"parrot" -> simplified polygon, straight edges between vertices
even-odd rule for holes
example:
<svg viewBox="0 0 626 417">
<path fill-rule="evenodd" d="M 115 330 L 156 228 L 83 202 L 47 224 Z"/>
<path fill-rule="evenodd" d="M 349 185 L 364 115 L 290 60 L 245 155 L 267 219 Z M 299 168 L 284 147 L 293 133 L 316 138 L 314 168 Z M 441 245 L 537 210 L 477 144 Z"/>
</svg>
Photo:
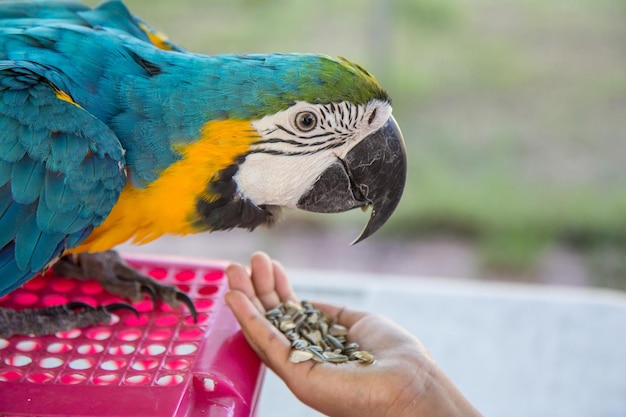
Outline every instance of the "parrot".
<svg viewBox="0 0 626 417">
<path fill-rule="evenodd" d="M 336 213 L 358 208 L 371 211 L 368 223 L 354 243 L 369 237 L 389 219 L 399 202 L 405 186 L 407 165 L 404 138 L 392 113 L 391 98 L 367 69 L 345 58 L 309 53 L 203 55 L 186 51 L 134 15 L 118 0 L 105 1 L 94 8 L 71 0 L 0 2 L 0 298 L 49 268 L 70 278 L 97 278 L 107 290 L 134 301 L 149 296 L 175 306 L 184 304 L 195 314 L 192 301 L 176 288 L 165 286 L 134 270 L 112 249 L 123 242 L 142 244 L 166 235 L 179 235 L 274 225 L 284 208 L 320 213 Z M 72 301 L 66 305 L 16 311 L 0 307 L 0 338 L 18 334 L 46 334 L 108 321 L 116 309 L 134 309 L 123 302 L 99 307 Z"/>
</svg>

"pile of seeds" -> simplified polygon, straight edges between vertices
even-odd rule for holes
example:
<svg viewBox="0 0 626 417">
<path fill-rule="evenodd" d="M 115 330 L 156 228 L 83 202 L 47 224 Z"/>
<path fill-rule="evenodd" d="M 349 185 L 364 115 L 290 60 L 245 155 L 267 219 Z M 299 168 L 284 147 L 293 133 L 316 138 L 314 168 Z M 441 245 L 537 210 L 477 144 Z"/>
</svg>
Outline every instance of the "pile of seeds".
<svg viewBox="0 0 626 417">
<path fill-rule="evenodd" d="M 319 362 L 327 362 L 340 363 L 352 360 L 365 364 L 370 364 L 375 360 L 371 353 L 360 350 L 358 343 L 347 343 L 346 337 L 349 330 L 344 326 L 329 322 L 326 316 L 309 302 L 304 301 L 300 304 L 288 301 L 265 313 L 267 319 L 288 338 L 293 349 L 290 355 L 290 362 L 297 363 L 312 359 Z"/>
</svg>

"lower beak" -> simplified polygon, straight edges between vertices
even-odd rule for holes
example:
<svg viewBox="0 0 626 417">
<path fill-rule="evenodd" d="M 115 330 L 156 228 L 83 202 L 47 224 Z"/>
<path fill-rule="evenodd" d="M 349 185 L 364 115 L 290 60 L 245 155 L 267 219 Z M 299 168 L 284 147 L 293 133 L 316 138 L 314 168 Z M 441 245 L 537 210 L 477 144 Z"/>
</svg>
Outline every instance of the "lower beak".
<svg viewBox="0 0 626 417">
<path fill-rule="evenodd" d="M 353 244 L 365 239 L 378 230 L 390 217 L 399 203 L 405 185 L 407 169 L 405 145 L 401 132 L 394 118 L 391 115 L 387 122 L 377 131 L 370 134 L 348 152 L 344 159 L 339 159 L 326 169 L 307 192 L 298 201 L 297 207 L 308 211 L 326 213 L 334 213 L 346 211 L 354 208 L 372 206 L 370 218 L 366 226 Z"/>
</svg>

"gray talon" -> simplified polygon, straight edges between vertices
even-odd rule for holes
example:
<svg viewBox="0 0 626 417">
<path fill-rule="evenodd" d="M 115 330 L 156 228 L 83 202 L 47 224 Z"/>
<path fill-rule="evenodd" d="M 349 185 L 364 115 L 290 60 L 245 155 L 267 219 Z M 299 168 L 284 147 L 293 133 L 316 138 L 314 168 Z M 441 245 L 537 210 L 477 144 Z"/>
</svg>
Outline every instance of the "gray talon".
<svg viewBox="0 0 626 417">
<path fill-rule="evenodd" d="M 153 308 L 156 307 L 158 298 L 156 290 L 151 286 L 150 285 L 142 284 L 140 288 L 140 289 L 143 293 L 147 293 L 150 297 L 152 301 Z"/>
<path fill-rule="evenodd" d="M 126 310 L 131 312 L 135 314 L 135 316 L 139 317 L 140 315 L 139 311 L 133 306 L 129 304 L 125 303 L 113 303 L 100 307 L 102 308 L 109 313 L 112 313 L 121 310 Z"/>
<path fill-rule="evenodd" d="M 193 302 L 187 294 L 181 292 L 177 292 L 175 296 L 176 300 L 177 300 L 185 305 L 189 310 L 192 317 L 194 321 L 194 323 L 197 323 L 197 311 L 193 303 Z"/>
<path fill-rule="evenodd" d="M 69 311 L 80 310 L 84 310 L 94 308 L 93 306 L 87 303 L 78 301 L 73 301 L 75 302 L 70 302 L 62 306 Z"/>
</svg>

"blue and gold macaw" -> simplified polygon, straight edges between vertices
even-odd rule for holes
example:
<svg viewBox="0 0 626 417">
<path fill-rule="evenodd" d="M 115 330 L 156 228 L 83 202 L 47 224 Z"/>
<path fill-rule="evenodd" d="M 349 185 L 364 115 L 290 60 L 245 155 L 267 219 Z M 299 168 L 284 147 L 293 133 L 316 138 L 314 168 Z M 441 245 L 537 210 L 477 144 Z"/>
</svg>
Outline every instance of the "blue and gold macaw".
<svg viewBox="0 0 626 417">
<path fill-rule="evenodd" d="M 406 176 L 406 160 L 402 136 L 392 116 L 389 96 L 365 69 L 344 59 L 310 54 L 235 55 L 205 56 L 186 52 L 130 14 L 120 1 L 109 1 L 93 9 L 78 3 L 52 1 L 0 2 L 0 296 L 11 291 L 56 262 L 60 272 L 72 276 L 102 276 L 126 278 L 134 273 L 108 250 L 123 242 L 145 243 L 166 234 L 180 235 L 240 227 L 249 229 L 274 223 L 281 206 L 327 213 L 372 206 L 371 218 L 357 241 L 374 233 L 389 217 L 399 202 Z M 184 294 L 148 283 L 147 278 L 123 294 L 133 299 L 147 292 L 175 305 L 178 300 L 190 304 Z M 0 333 L 17 320 L 6 311 L 0 310 Z M 99 309 L 75 305 L 59 314 L 77 315 Z M 57 327 L 11 329 L 26 333 L 58 331 Z"/>
</svg>

